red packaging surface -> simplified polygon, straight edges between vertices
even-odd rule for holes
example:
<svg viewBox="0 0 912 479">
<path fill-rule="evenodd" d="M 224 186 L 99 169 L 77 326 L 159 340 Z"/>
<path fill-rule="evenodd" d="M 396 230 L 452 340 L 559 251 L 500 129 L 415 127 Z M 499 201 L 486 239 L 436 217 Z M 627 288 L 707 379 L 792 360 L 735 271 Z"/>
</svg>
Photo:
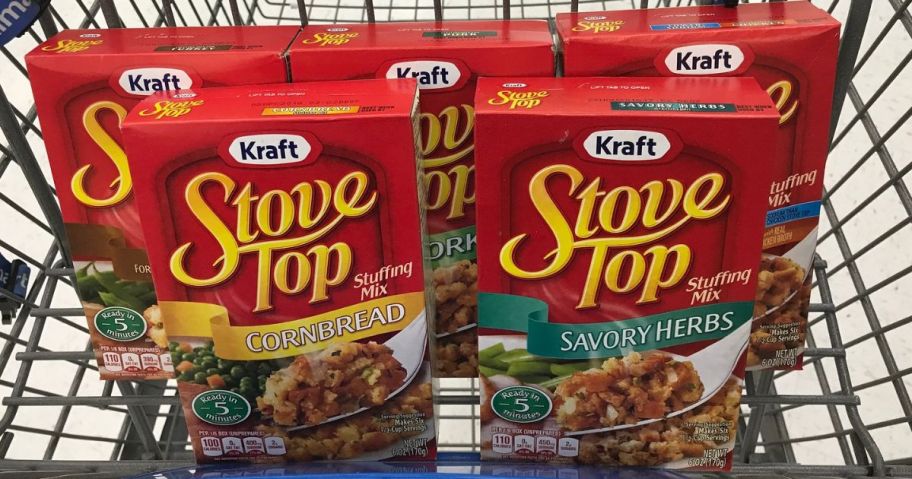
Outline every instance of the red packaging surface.
<svg viewBox="0 0 912 479">
<path fill-rule="evenodd" d="M 297 30 L 292 27 L 214 27 L 92 30 L 67 30 L 50 39 L 25 56 L 43 134 L 77 273 L 78 292 L 85 311 L 102 379 L 170 378 L 174 372 L 168 352 L 168 342 L 152 285 L 139 218 L 132 191 L 135 185 L 122 146 L 120 126 L 128 111 L 144 98 L 160 90 L 208 86 L 282 82 L 286 80 L 283 52 Z"/>
<path fill-rule="evenodd" d="M 703 470 L 728 470 L 731 464 L 760 248 L 769 173 L 764 164 L 765 150 L 775 137 L 778 116 L 770 99 L 751 78 L 690 79 L 670 78 L 564 78 L 556 79 L 480 79 L 476 99 L 479 192 L 478 255 L 481 271 L 479 301 L 479 352 L 482 388 L 481 413 L 482 459 L 564 462 Z"/>
<path fill-rule="evenodd" d="M 434 459 L 436 443 L 427 337 L 427 314 L 434 309 L 425 292 L 422 220 L 418 179 L 420 172 L 416 151 L 417 91 L 415 81 L 362 81 L 202 89 L 149 98 L 132 110 L 124 124 L 124 136 L 136 182 L 136 194 L 154 278 L 170 339 L 176 342 L 175 357 L 179 392 L 198 462 L 234 461 Z"/>
<path fill-rule="evenodd" d="M 424 160 L 427 213 L 436 301 L 436 375 L 440 377 L 477 377 L 476 297 L 478 272 L 476 267 L 474 134 L 473 99 L 477 77 L 524 76 L 552 76 L 554 72 L 551 34 L 545 21 L 513 21 L 468 21 L 325 25 L 305 27 L 291 48 L 289 56 L 293 81 L 312 81 L 366 78 L 417 78 L 421 92 L 421 148 Z"/>
<path fill-rule="evenodd" d="M 558 31 L 563 42 L 566 76 L 752 76 L 768 91 L 780 113 L 780 128 L 776 142 L 765 147 L 769 153 L 763 164 L 773 173 L 768 190 L 768 210 L 755 308 L 755 318 L 748 360 L 748 369 L 801 368 L 812 280 L 811 267 L 815 247 L 828 139 L 840 26 L 830 15 L 806 1 L 754 3 L 733 8 L 718 6 L 564 14 L 557 16 Z"/>
</svg>

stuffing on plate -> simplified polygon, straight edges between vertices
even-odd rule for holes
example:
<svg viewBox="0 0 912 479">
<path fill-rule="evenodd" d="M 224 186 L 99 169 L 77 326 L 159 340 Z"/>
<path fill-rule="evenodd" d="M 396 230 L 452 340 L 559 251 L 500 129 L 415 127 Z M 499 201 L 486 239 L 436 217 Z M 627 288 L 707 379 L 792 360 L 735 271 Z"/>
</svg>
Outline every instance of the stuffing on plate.
<svg viewBox="0 0 912 479">
<path fill-rule="evenodd" d="M 430 383 L 415 383 L 380 408 L 363 412 L 354 416 L 296 433 L 272 426 L 261 426 L 260 430 L 270 435 L 282 437 L 287 449 L 286 459 L 300 461 L 354 459 L 364 454 L 380 450 L 392 445 L 403 439 L 423 433 L 426 429 L 425 419 L 432 417 L 433 411 L 432 387 Z"/>
<path fill-rule="evenodd" d="M 724 387 L 704 404 L 680 416 L 638 427 L 614 431 L 610 433 L 584 435 L 580 442 L 580 453 L 576 461 L 585 464 L 597 464 L 617 466 L 655 466 L 686 458 L 701 458 L 706 450 L 719 448 L 734 440 L 739 409 L 741 390 L 738 380 L 731 378 Z"/>
<path fill-rule="evenodd" d="M 564 430 L 579 431 L 625 424 L 634 424 L 643 420 L 662 418 L 699 400 L 703 394 L 704 388 L 698 373 L 690 362 L 681 362 L 662 352 L 643 354 L 634 352 L 623 358 L 612 358 L 605 361 L 600 368 L 577 372 L 556 387 L 554 403 L 558 423 Z"/>
<path fill-rule="evenodd" d="M 393 355 L 393 351 L 383 344 L 369 342 L 337 344 L 317 353 L 298 356 L 292 364 L 275 372 L 267 379 L 264 394 L 257 399 L 258 407 L 266 417 L 271 417 L 275 424 L 283 426 L 312 425 L 320 424 L 329 418 L 365 407 L 382 406 L 389 395 L 402 386 L 406 377 L 406 371 Z"/>
</svg>

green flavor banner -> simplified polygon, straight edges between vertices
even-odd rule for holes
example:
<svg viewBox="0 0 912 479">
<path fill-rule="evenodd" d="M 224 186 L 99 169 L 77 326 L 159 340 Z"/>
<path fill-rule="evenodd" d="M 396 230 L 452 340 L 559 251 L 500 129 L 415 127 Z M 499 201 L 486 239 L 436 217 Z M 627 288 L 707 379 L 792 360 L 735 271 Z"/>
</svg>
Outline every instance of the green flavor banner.
<svg viewBox="0 0 912 479">
<path fill-rule="evenodd" d="M 633 351 L 644 351 L 667 348 L 707 340 L 715 340 L 723 338 L 751 319 L 753 304 L 749 302 L 731 302 L 705 305 L 648 316 L 610 322 L 578 324 L 554 323 L 548 322 L 548 305 L 538 299 L 506 294 L 480 293 L 478 299 L 480 327 L 522 332 L 528 334 L 527 347 L 529 353 L 541 356 L 568 359 L 619 357 Z"/>
</svg>

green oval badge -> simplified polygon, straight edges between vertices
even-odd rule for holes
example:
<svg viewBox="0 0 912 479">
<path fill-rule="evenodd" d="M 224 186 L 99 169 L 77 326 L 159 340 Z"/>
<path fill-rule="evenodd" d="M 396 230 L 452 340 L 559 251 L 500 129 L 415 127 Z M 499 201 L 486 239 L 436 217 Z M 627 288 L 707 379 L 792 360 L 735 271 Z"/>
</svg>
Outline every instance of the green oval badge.
<svg viewBox="0 0 912 479">
<path fill-rule="evenodd" d="M 531 423 L 539 421 L 547 417 L 552 409 L 552 400 L 543 392 L 535 388 L 524 386 L 512 386 L 496 391 L 491 400 L 491 406 L 496 415 L 508 421 L 518 423 Z"/>
<path fill-rule="evenodd" d="M 227 390 L 212 390 L 201 393 L 194 398 L 191 404 L 194 414 L 203 421 L 216 426 L 227 426 L 239 424 L 247 419 L 251 413 L 250 403 L 241 395 Z"/>
<path fill-rule="evenodd" d="M 141 314 L 131 309 L 118 306 L 111 306 L 103 309 L 96 314 L 94 320 L 94 324 L 97 331 L 103 336 L 109 339 L 122 342 L 130 342 L 141 338 L 145 335 L 147 328 L 147 323 Z"/>
</svg>

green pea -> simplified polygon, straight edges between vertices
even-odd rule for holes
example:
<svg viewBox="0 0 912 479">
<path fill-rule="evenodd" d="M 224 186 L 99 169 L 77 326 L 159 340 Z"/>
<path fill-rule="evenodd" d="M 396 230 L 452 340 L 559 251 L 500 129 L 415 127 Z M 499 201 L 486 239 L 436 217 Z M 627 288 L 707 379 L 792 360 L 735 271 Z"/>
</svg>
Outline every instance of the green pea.
<svg viewBox="0 0 912 479">
<path fill-rule="evenodd" d="M 239 365 L 235 365 L 230 369 L 230 373 L 232 377 L 239 380 L 246 376 L 246 369 Z"/>
<path fill-rule="evenodd" d="M 189 382 L 189 381 L 193 381 L 194 378 L 192 373 L 188 372 L 184 372 L 183 374 L 182 372 L 178 378 L 178 381 Z"/>
<path fill-rule="evenodd" d="M 231 369 L 236 363 L 232 361 L 223 359 L 217 359 L 218 365 L 216 366 L 224 371 L 230 371 Z"/>
<path fill-rule="evenodd" d="M 251 387 L 242 385 L 239 389 L 239 394 L 246 397 L 250 398 L 251 397 L 256 396 L 257 392 Z"/>
<path fill-rule="evenodd" d="M 228 374 L 221 374 L 221 377 L 225 384 L 225 388 L 230 388 L 236 386 L 237 384 L 236 380 L 233 378 Z"/>
<path fill-rule="evenodd" d="M 211 368 L 216 368 L 218 364 L 216 359 L 214 357 L 208 356 L 200 363 L 201 366 L 208 369 Z"/>
<path fill-rule="evenodd" d="M 258 384 L 259 383 L 264 383 L 267 381 L 268 377 L 268 375 L 264 374 L 262 374 L 257 377 Z"/>
<path fill-rule="evenodd" d="M 204 359 L 200 356 L 196 356 L 192 361 L 193 364 L 199 366 L 202 364 L 203 360 Z"/>
<path fill-rule="evenodd" d="M 201 384 L 206 384 L 206 381 L 207 377 L 206 373 L 201 371 L 194 374 L 193 378 L 196 383 Z"/>
<path fill-rule="evenodd" d="M 220 370 L 216 368 L 208 368 L 206 371 L 207 376 L 209 376 L 216 375 L 220 373 Z"/>
<path fill-rule="evenodd" d="M 232 392 L 237 393 L 241 392 L 238 390 L 240 389 L 236 387 L 232 387 L 230 390 Z"/>
<path fill-rule="evenodd" d="M 242 379 L 241 377 L 239 384 L 241 388 L 248 387 L 252 387 L 254 384 L 254 379 L 249 377 L 243 377 Z"/>
<path fill-rule="evenodd" d="M 183 353 L 180 357 L 182 361 L 191 361 L 191 362 L 196 358 L 195 354 L 191 353 Z"/>
<path fill-rule="evenodd" d="M 202 353 L 206 351 L 206 347 L 204 346 L 197 346 L 192 349 L 193 352 L 198 354 Z"/>
<path fill-rule="evenodd" d="M 173 342 L 169 342 L 169 350 L 171 351 L 175 351 L 179 349 L 179 343 L 172 341 Z"/>
<path fill-rule="evenodd" d="M 273 368 L 267 362 L 263 362 L 259 364 L 257 372 L 258 372 L 260 376 L 267 375 L 271 374 L 273 372 Z"/>
<path fill-rule="evenodd" d="M 245 363 L 245 367 L 248 372 L 252 374 L 256 374 L 257 369 L 258 371 L 258 366 L 257 362 L 253 361 L 252 361 Z"/>
</svg>

